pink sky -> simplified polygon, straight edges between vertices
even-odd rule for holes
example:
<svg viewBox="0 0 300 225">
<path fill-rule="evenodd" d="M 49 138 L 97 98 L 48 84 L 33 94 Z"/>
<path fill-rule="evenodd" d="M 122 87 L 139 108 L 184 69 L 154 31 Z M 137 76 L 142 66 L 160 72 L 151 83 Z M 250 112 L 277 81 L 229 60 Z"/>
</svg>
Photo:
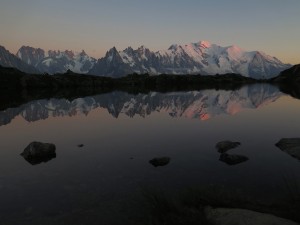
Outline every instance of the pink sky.
<svg viewBox="0 0 300 225">
<path fill-rule="evenodd" d="M 289 0 L 289 5 L 280 0 L 268 0 L 262 1 L 258 0 L 237 2 L 233 0 L 224 1 L 218 0 L 207 1 L 197 0 L 180 1 L 176 0 L 154 1 L 136 0 L 122 0 L 101 1 L 89 0 L 85 1 L 73 0 L 60 1 L 32 0 L 23 1 L 19 0 L 2 0 L 0 11 L 0 24 L 1 36 L 0 43 L 14 54 L 23 45 L 55 50 L 70 50 L 79 51 L 83 49 L 90 55 L 96 58 L 104 56 L 105 52 L 115 45 L 119 51 L 129 46 L 135 48 L 144 45 L 152 50 L 166 49 L 173 43 L 183 44 L 205 40 L 222 46 L 237 45 L 246 50 L 250 51 L 259 50 L 276 57 L 285 63 L 300 64 L 300 29 L 298 29 L 300 18 L 299 10 L 300 6 L 300 0 Z"/>
</svg>

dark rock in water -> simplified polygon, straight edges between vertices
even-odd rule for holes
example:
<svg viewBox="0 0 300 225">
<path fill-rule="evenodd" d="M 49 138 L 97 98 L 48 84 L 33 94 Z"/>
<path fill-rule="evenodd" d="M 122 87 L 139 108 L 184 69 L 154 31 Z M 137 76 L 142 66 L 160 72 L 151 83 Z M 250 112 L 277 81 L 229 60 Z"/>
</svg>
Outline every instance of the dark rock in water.
<svg viewBox="0 0 300 225">
<path fill-rule="evenodd" d="M 231 149 L 238 147 L 238 146 L 242 144 L 239 142 L 235 142 L 229 141 L 225 140 L 227 141 L 222 141 L 217 143 L 216 145 L 216 149 L 217 148 L 219 153 L 224 153 Z"/>
<path fill-rule="evenodd" d="M 84 144 L 83 144 L 76 145 L 80 148 L 84 147 Z"/>
<path fill-rule="evenodd" d="M 300 138 L 283 138 L 277 143 L 276 144 L 277 147 L 280 148 L 280 149 L 293 157 L 294 157 L 300 160 Z"/>
<path fill-rule="evenodd" d="M 50 143 L 32 142 L 27 146 L 21 154 L 24 158 L 27 161 L 31 164 L 34 165 L 39 164 L 43 162 L 46 162 L 54 158 L 56 158 L 56 154 L 55 149 L 56 151 L 56 147 L 55 145 Z"/>
<path fill-rule="evenodd" d="M 153 165 L 155 167 L 161 166 L 165 166 L 165 165 L 169 164 L 170 160 L 170 158 L 168 157 L 161 157 L 159 158 L 155 158 L 149 161 L 149 163 Z"/>
<path fill-rule="evenodd" d="M 246 161 L 250 159 L 249 158 L 245 156 L 241 155 L 237 155 L 224 153 L 222 154 L 221 155 L 219 159 L 220 161 L 224 162 L 229 165 L 235 165 Z"/>
</svg>

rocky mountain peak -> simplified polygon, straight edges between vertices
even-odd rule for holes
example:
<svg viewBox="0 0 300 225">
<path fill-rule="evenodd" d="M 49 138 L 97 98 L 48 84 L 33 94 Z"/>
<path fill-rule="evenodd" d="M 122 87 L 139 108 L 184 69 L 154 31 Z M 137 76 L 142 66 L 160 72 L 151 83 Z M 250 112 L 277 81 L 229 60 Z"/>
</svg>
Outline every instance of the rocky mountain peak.
<svg viewBox="0 0 300 225">
<path fill-rule="evenodd" d="M 75 55 L 73 51 L 69 50 L 65 50 L 65 52 L 64 52 L 66 56 L 67 56 L 71 59 L 73 59 Z"/>
<path fill-rule="evenodd" d="M 80 52 L 80 56 L 87 56 L 86 52 L 83 50 Z"/>
<path fill-rule="evenodd" d="M 4 67 L 12 67 L 17 69 L 23 72 L 27 73 L 31 73 L 35 74 L 39 72 L 30 64 L 22 61 L 22 60 L 15 55 L 11 53 L 2 46 L 0 46 L 0 65 Z"/>
<path fill-rule="evenodd" d="M 179 46 L 178 44 L 173 44 L 167 49 L 170 50 L 177 50 Z"/>
<path fill-rule="evenodd" d="M 248 77 L 259 79 L 271 78 L 276 76 L 282 71 L 292 66 L 283 63 L 279 60 L 262 52 L 256 51 L 247 52 L 235 45 L 224 47 L 205 41 L 196 42 L 183 45 L 175 44 L 171 45 L 167 50 L 162 50 L 154 52 L 142 45 L 136 49 L 129 47 L 124 50 L 119 51 L 114 47 L 107 51 L 105 56 L 97 61 L 87 55 L 83 50 L 80 54 L 70 50 L 62 51 L 56 51 L 50 50 L 45 55 L 45 51 L 39 48 L 34 48 L 27 46 L 22 46 L 17 55 L 22 61 L 28 65 L 32 65 L 42 73 L 64 73 L 69 69 L 75 72 L 106 76 L 124 76 L 131 73 L 168 74 L 197 74 L 210 75 L 230 73 L 236 73 Z"/>
<path fill-rule="evenodd" d="M 97 60 L 87 55 L 84 50 L 80 53 L 76 53 L 71 50 L 59 51 L 61 50 L 49 50 L 46 55 L 44 50 L 39 48 L 34 48 L 27 46 L 22 46 L 16 55 L 25 63 L 33 66 L 42 73 L 54 74 L 55 73 L 65 73 L 68 69 L 78 73 L 86 73 L 92 68 L 96 61 Z"/>
<path fill-rule="evenodd" d="M 201 41 L 197 43 L 191 43 L 183 45 L 174 44 L 170 46 L 168 50 L 161 50 L 157 52 L 151 51 L 143 46 L 140 47 L 135 50 L 131 48 L 126 48 L 125 50 L 117 52 L 115 48 L 111 49 L 107 55 L 102 59 L 106 59 L 108 64 L 103 64 L 92 71 L 92 74 L 105 76 L 106 75 L 115 73 L 112 71 L 118 71 L 117 76 L 124 76 L 130 73 L 142 73 L 159 74 L 163 73 L 176 74 L 203 74 L 210 75 L 230 73 L 236 73 L 247 77 L 251 77 L 259 79 L 271 78 L 277 75 L 283 70 L 287 69 L 290 65 L 284 64 L 275 58 L 259 52 L 247 52 L 235 45 L 224 47 L 213 44 L 207 41 Z M 117 65 L 116 61 L 112 60 L 113 55 L 117 55 L 119 63 Z"/>
<path fill-rule="evenodd" d="M 132 47 L 130 46 L 131 47 L 127 47 L 124 51 L 126 54 L 131 55 L 132 55 L 134 51 Z"/>
<path fill-rule="evenodd" d="M 198 43 L 200 47 L 205 48 L 210 48 L 212 44 L 208 41 L 204 41 L 206 40 L 202 41 L 198 41 L 200 42 Z"/>
</svg>

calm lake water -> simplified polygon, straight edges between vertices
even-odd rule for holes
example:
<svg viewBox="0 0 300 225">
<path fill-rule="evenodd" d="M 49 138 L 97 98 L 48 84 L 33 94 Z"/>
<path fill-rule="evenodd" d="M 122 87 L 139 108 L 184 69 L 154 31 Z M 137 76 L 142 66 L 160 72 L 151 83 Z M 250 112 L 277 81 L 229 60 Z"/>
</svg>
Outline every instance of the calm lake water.
<svg viewBox="0 0 300 225">
<path fill-rule="evenodd" d="M 300 180 L 300 161 L 277 148 L 275 144 L 282 138 L 300 137 L 300 101 L 280 92 L 276 87 L 264 84 L 243 87 L 239 90 L 210 90 L 183 92 L 138 94 L 134 95 L 122 92 L 115 92 L 71 100 L 63 99 L 43 99 L 29 102 L 14 108 L 9 108 L 0 112 L 0 200 L 0 224 L 111 224 L 134 224 L 130 222 L 140 209 L 139 201 L 143 189 L 157 189 L 172 193 L 191 187 L 217 185 L 242 192 L 259 199 L 275 199 L 286 194 L 284 179 Z M 32 140 L 56 144 L 56 157 L 45 163 L 31 165 L 20 154 Z M 248 161 L 231 166 L 219 160 L 220 155 L 215 147 L 216 143 L 223 140 L 241 141 L 241 146 L 230 151 L 230 154 L 237 154 L 249 157 Z M 165 156 L 171 158 L 170 164 L 162 167 L 154 167 L 148 161 L 154 158 Z M 80 148 L 79 144 L 85 145 Z"/>
</svg>

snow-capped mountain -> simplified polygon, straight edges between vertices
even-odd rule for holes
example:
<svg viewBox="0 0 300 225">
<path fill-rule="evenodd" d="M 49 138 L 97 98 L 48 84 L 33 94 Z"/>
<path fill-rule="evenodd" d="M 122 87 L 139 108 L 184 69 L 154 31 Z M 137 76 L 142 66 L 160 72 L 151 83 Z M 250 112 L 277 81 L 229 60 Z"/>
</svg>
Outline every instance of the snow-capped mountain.
<svg viewBox="0 0 300 225">
<path fill-rule="evenodd" d="M 197 118 L 195 119 L 205 120 L 222 115 L 233 115 L 247 109 L 254 109 L 262 107 L 275 101 L 283 95 L 277 87 L 266 84 L 254 84 L 256 85 L 245 86 L 239 90 L 226 91 L 224 90 L 210 90 L 183 92 L 161 93 L 154 92 L 147 94 L 142 94 L 134 95 L 122 92 L 115 92 L 89 97 L 75 99 L 71 101 L 64 99 L 46 99 L 34 101 L 24 104 L 16 108 L 10 108 L 0 112 L 0 126 L 10 123 L 15 116 L 21 116 L 27 121 L 32 122 L 46 119 L 50 117 L 57 117 L 81 115 L 87 115 L 96 108 L 105 108 L 114 118 L 123 115 L 130 117 L 137 115 L 145 117 L 154 112 L 159 112 L 166 113 L 172 117 Z"/>
<path fill-rule="evenodd" d="M 283 63 L 276 58 L 259 51 L 254 51 L 248 52 L 234 45 L 233 46 L 223 47 L 204 41 L 199 42 L 183 45 L 173 44 L 166 50 L 162 50 L 154 52 L 143 46 L 135 50 L 129 47 L 122 51 L 119 51 L 114 47 L 107 52 L 105 56 L 97 60 L 89 56 L 83 51 L 77 53 L 69 50 L 63 51 L 56 51 L 50 50 L 47 52 L 42 49 L 22 46 L 17 53 L 17 57 L 22 60 L 23 64 L 19 61 L 7 57 L 1 60 L 3 66 L 10 66 L 15 67 L 25 72 L 33 73 L 32 66 L 41 73 L 46 73 L 50 74 L 59 73 L 64 73 L 68 70 L 78 73 L 84 74 L 86 73 L 94 75 L 117 77 L 125 76 L 132 73 L 167 74 L 195 74 L 210 75 L 230 73 L 236 73 L 248 77 L 259 79 L 276 77 L 282 71 L 292 66 Z M 2 52 L 7 51 L 2 49 Z"/>
<path fill-rule="evenodd" d="M 71 51 L 67 50 L 63 51 L 56 51 L 50 50 L 47 52 L 39 48 L 34 48 L 26 46 L 22 46 L 17 53 L 17 56 L 24 62 L 28 64 L 33 66 L 42 73 L 47 73 L 51 74 L 58 73 L 64 73 L 69 69 L 74 72 L 84 74 L 88 72 L 94 65 L 97 60 L 89 56 L 83 51 L 78 53 Z"/>
<path fill-rule="evenodd" d="M 38 71 L 32 66 L 25 63 L 13 54 L 11 53 L 2 46 L 0 46 L 0 65 L 4 67 L 13 67 L 18 69 L 21 71 L 28 73 L 38 73 Z"/>
<path fill-rule="evenodd" d="M 245 76 L 259 79 L 275 77 L 282 71 L 292 66 L 283 63 L 276 58 L 259 51 L 254 51 L 248 52 L 236 46 L 223 47 L 204 41 L 183 45 L 172 44 L 168 49 L 155 52 L 151 51 L 143 46 L 135 50 L 130 47 L 122 51 L 118 51 L 115 47 L 108 51 L 104 57 L 98 60 L 94 67 L 90 70 L 90 74 L 106 76 L 111 76 L 118 77 L 126 75 L 129 73 L 172 74 L 197 74 L 210 75 L 230 73 L 237 73 Z"/>
</svg>

